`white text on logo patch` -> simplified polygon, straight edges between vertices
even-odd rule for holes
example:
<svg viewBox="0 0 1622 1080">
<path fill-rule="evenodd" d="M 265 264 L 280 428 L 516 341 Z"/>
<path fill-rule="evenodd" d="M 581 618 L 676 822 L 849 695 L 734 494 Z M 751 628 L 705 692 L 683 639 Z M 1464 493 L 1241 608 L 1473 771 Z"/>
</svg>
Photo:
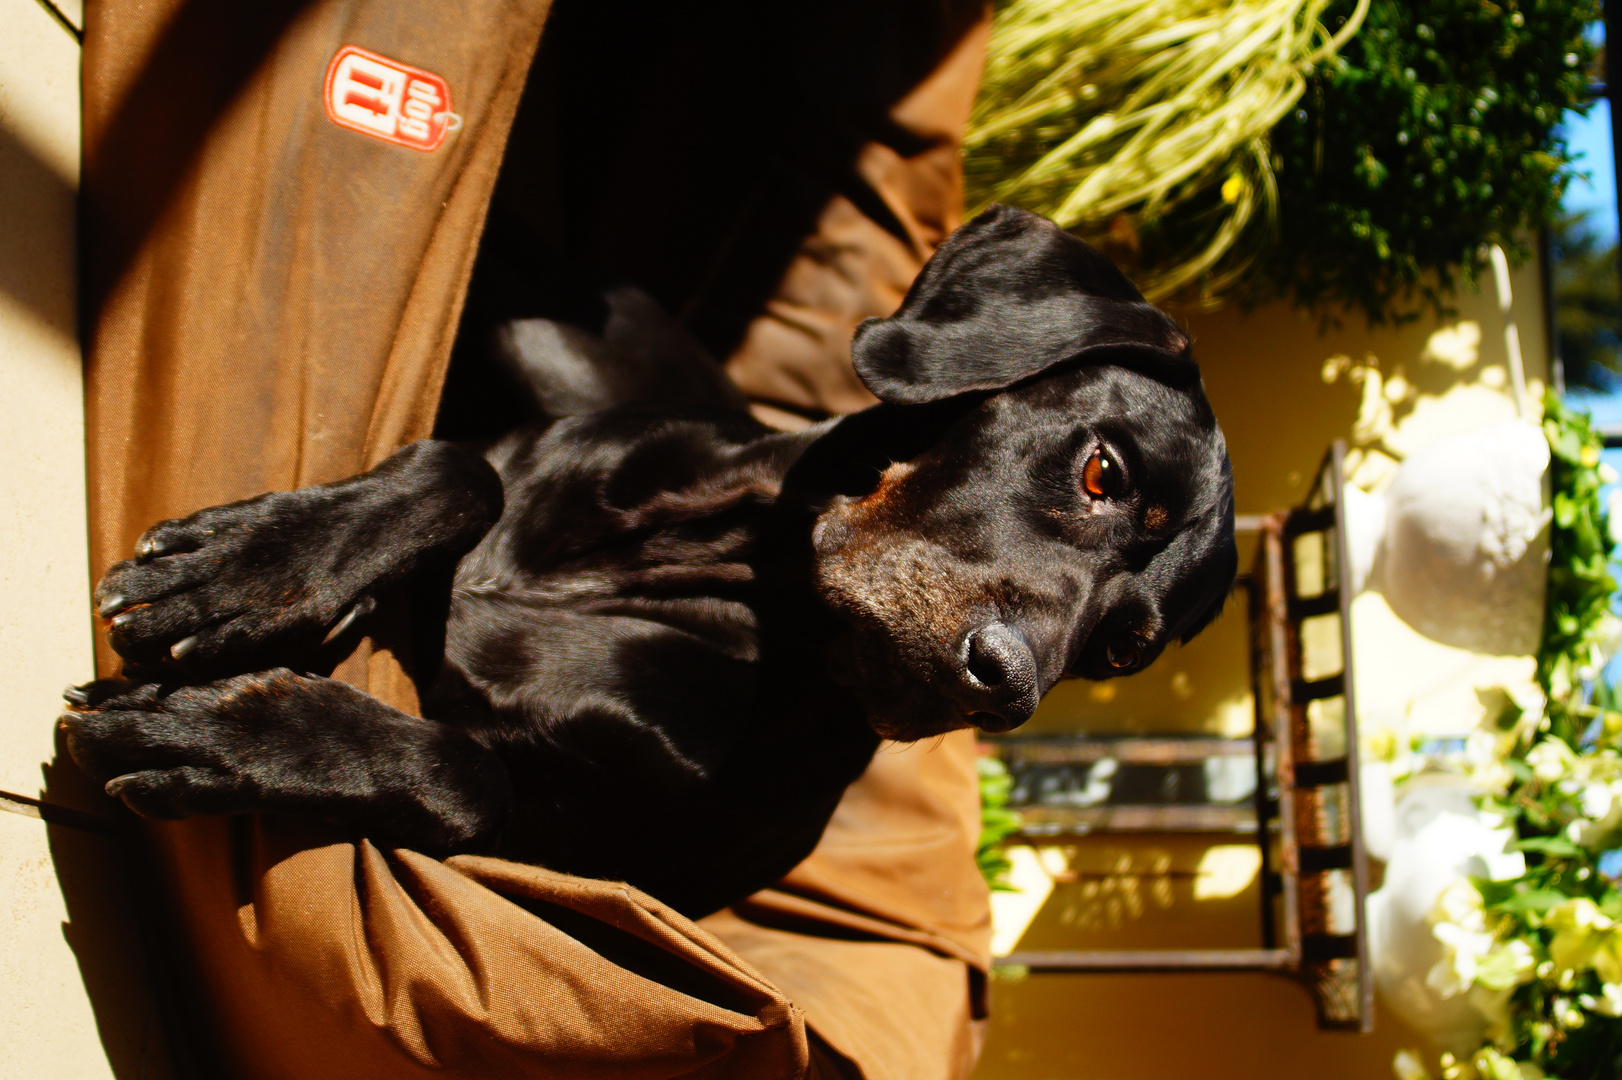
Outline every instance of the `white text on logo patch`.
<svg viewBox="0 0 1622 1080">
<path fill-rule="evenodd" d="M 449 88 L 442 77 L 354 46 L 345 46 L 335 55 L 326 73 L 325 102 L 329 118 L 339 125 L 395 144 L 427 152 L 437 149 L 448 132 L 460 127 L 461 118 L 452 112 Z"/>
</svg>

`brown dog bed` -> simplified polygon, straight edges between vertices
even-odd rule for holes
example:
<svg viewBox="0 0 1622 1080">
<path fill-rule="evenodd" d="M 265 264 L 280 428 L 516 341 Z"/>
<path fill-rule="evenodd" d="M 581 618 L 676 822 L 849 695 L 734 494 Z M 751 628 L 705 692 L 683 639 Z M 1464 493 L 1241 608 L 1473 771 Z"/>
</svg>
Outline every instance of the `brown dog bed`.
<svg viewBox="0 0 1622 1080">
<path fill-rule="evenodd" d="M 197 0 L 107 0 L 88 7 L 84 57 L 85 283 L 92 548 L 96 574 L 127 553 L 148 524 L 214 503 L 350 476 L 431 431 L 475 251 L 490 210 L 537 231 L 570 258 L 642 284 L 702 339 L 773 419 L 860 408 L 868 399 L 848 368 L 849 332 L 862 317 L 887 314 L 962 211 L 956 144 L 977 83 L 987 19 L 982 2 L 853 0 L 780 6 L 562 1 L 550 16 L 545 0 L 330 0 L 221 6 Z M 206 1074 L 248 1077 L 960 1077 L 970 1070 L 989 939 L 987 892 L 972 859 L 979 826 L 971 735 L 961 732 L 936 745 L 885 749 L 843 802 L 818 851 L 778 886 L 696 925 L 629 888 L 486 858 L 435 859 L 378 848 L 326 825 L 293 819 L 206 819 L 154 825 L 147 831 L 192 988 L 185 1011 L 198 1040 L 185 1055 Z M 412 612 L 398 607 L 338 674 L 404 710 L 417 704 L 405 667 Z M 340 71 L 334 61 L 350 45 L 373 59 Z"/>
</svg>

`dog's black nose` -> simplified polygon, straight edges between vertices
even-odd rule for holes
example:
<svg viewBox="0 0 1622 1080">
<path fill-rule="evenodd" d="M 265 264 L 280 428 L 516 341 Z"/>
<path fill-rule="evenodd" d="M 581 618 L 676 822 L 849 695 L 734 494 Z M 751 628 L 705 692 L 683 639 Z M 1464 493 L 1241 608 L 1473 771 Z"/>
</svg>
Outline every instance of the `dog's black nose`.
<svg viewBox="0 0 1622 1080">
<path fill-rule="evenodd" d="M 973 632 L 968 639 L 966 672 L 975 707 L 975 715 L 971 717 L 977 727 L 990 732 L 1007 731 L 1025 722 L 1036 709 L 1041 694 L 1035 656 L 1022 635 L 1016 630 L 1002 623 L 992 623 Z"/>
</svg>

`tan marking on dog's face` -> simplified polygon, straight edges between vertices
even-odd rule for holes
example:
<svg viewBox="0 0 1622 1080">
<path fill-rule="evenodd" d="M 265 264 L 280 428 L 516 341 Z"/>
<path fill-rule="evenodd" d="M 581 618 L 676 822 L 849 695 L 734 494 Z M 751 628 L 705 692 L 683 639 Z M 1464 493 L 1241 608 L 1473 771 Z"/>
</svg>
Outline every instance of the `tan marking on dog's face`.
<svg viewBox="0 0 1622 1080">
<path fill-rule="evenodd" d="M 916 466 L 909 462 L 894 462 L 883 471 L 873 492 L 861 499 L 847 504 L 840 509 L 848 515 L 870 514 L 884 509 L 901 488 L 906 480 L 916 471 Z"/>
<path fill-rule="evenodd" d="M 1144 517 L 1144 527 L 1151 531 L 1158 531 L 1164 527 L 1168 519 L 1168 514 L 1164 506 L 1152 505 L 1147 510 Z"/>
<path fill-rule="evenodd" d="M 827 543 L 819 545 L 817 575 L 824 594 L 831 604 L 858 624 L 904 634 L 921 630 L 936 642 L 954 642 L 968 611 L 986 605 L 984 591 L 943 570 L 954 561 L 944 549 L 909 530 L 908 482 L 917 472 L 914 464 L 900 461 L 885 469 L 873 493 L 834 508 L 832 528 L 822 532 Z"/>
<path fill-rule="evenodd" d="M 969 724 L 965 715 L 953 704 L 932 691 L 955 665 L 954 649 L 976 613 L 996 610 L 993 583 L 966 575 L 948 551 L 913 530 L 917 509 L 910 506 L 917 466 L 902 461 L 886 468 L 872 494 L 829 508 L 815 532 L 817 581 L 823 598 L 852 625 L 852 634 L 836 646 L 837 666 L 862 699 L 876 732 L 885 737 L 908 740 Z"/>
</svg>

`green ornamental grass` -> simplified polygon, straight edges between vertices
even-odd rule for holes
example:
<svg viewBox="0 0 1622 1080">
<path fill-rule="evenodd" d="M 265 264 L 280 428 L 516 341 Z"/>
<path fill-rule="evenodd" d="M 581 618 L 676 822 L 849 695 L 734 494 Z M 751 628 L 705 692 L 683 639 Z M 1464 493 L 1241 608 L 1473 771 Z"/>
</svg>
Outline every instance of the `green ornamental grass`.
<svg viewBox="0 0 1622 1080">
<path fill-rule="evenodd" d="M 1529 254 L 1525 238 L 1553 220 L 1573 168 L 1554 131 L 1566 109 L 1585 109 L 1594 50 L 1581 31 L 1599 12 L 1592 0 L 1133 0 L 1007 0 L 998 6 L 986 74 L 965 142 L 965 177 L 971 205 L 1006 202 L 1042 212 L 1112 253 L 1151 298 L 1177 297 L 1213 307 L 1233 298 L 1252 304 L 1283 296 L 1322 314 L 1354 306 L 1372 322 L 1401 321 L 1425 309 L 1443 310 L 1460 276 L 1473 281 L 1487 244 L 1500 244 L 1517 260 Z"/>
</svg>

